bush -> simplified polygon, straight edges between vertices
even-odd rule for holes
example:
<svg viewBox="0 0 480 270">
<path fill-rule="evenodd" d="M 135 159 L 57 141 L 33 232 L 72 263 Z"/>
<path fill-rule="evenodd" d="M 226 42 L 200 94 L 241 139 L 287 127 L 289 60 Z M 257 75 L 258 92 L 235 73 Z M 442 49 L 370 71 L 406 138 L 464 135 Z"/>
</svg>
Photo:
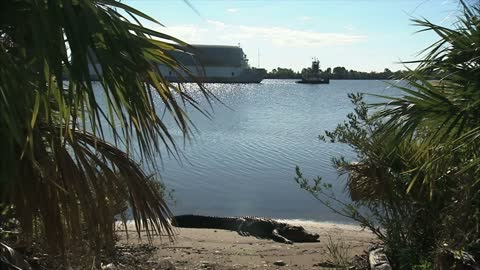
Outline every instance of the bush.
<svg viewBox="0 0 480 270">
<path fill-rule="evenodd" d="M 369 106 L 364 103 L 362 95 L 349 95 L 356 107 L 355 112 L 347 116 L 348 120 L 331 132 L 326 131 L 324 140 L 346 144 L 355 149 L 357 162 L 353 163 L 342 158 L 334 158 L 334 166 L 342 173 L 348 174 L 347 186 L 354 203 L 342 203 L 343 208 L 333 210 L 353 219 L 374 232 L 385 245 L 395 268 L 404 269 L 446 268 L 458 263 L 468 264 L 468 258 L 479 261 L 480 225 L 480 144 L 480 7 L 469 6 L 462 2 L 463 11 L 454 30 L 433 24 L 426 20 L 413 20 L 418 25 L 424 28 L 420 31 L 433 31 L 440 36 L 440 40 L 428 48 L 423 59 L 415 62 L 420 64 L 415 70 L 409 70 L 405 78 L 406 86 L 395 85 L 406 94 L 402 97 L 385 97 L 389 101 L 371 105 L 381 109 L 372 114 L 368 113 Z M 331 201 L 336 200 L 320 178 L 310 181 L 304 178 L 298 168 L 296 180 L 301 187 L 311 192 L 323 203 L 331 208 Z M 453 259 L 444 261 L 445 254 Z"/>
</svg>

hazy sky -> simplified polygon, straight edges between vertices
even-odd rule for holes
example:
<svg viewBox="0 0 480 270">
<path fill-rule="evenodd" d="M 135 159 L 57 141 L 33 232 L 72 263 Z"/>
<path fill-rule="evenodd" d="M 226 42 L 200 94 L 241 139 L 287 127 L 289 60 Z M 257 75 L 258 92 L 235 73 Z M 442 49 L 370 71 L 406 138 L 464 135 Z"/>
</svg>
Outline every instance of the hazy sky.
<svg viewBox="0 0 480 270">
<path fill-rule="evenodd" d="M 251 66 L 259 66 L 270 70 L 276 67 L 287 67 L 299 70 L 310 65 L 312 57 L 320 58 L 321 68 L 340 66 L 344 66 L 348 69 L 367 71 L 380 71 L 387 67 L 393 70 L 403 69 L 397 62 L 415 59 L 418 52 L 438 38 L 431 33 L 413 34 L 421 28 L 412 26 L 410 19 L 424 17 L 435 23 L 451 27 L 458 12 L 458 1 L 450 0 L 279 0 L 262 1 L 246 0 L 231 1 L 209 0 L 190 0 L 194 10 L 181 0 L 128 0 L 124 2 L 150 15 L 165 25 L 165 27 L 150 25 L 158 30 L 171 34 L 192 44 L 205 44 L 240 45 L 249 58 Z"/>
</svg>

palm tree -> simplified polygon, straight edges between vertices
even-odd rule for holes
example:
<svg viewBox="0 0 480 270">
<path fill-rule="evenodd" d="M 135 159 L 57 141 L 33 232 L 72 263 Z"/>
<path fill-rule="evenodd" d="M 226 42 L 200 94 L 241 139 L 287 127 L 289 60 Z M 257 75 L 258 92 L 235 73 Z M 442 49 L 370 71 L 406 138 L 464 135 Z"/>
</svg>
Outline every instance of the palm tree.
<svg viewBox="0 0 480 270">
<path fill-rule="evenodd" d="M 355 113 L 347 114 L 347 120 L 332 131 L 326 131 L 321 140 L 347 144 L 355 151 L 357 162 L 353 163 L 342 157 L 333 159 L 334 166 L 341 173 L 348 173 L 347 187 L 354 203 L 350 204 L 341 202 L 331 194 L 331 186 L 317 178 L 312 181 L 304 178 L 298 168 L 296 180 L 300 186 L 310 192 L 323 204 L 336 212 L 357 221 L 377 235 L 383 243 L 395 269 L 414 269 L 419 268 L 450 269 L 455 260 L 469 252 L 477 258 L 480 253 L 478 242 L 480 235 L 480 158 L 479 154 L 480 120 L 480 6 L 469 6 L 462 2 L 463 11 L 455 27 L 451 29 L 433 24 L 425 19 L 414 21 L 426 31 L 435 31 L 440 40 L 425 50 L 423 59 L 412 63 L 418 63 L 418 68 L 406 72 L 407 76 L 403 82 L 395 86 L 403 91 L 403 97 L 384 97 L 388 101 L 367 105 L 360 94 L 348 95 L 355 106 Z M 344 208 L 332 208 L 333 202 Z M 374 113 L 368 113 L 372 107 L 376 109 Z"/>
<path fill-rule="evenodd" d="M 149 165 L 154 166 L 159 153 L 178 154 L 171 130 L 157 114 L 155 102 L 160 101 L 165 110 L 173 119 L 184 136 L 190 135 L 190 122 L 185 112 L 185 106 L 191 106 L 204 112 L 182 86 L 170 84 L 161 74 L 157 65 L 161 63 L 179 71 L 184 68 L 171 55 L 172 51 L 190 51 L 190 47 L 176 38 L 144 27 L 139 21 L 156 22 L 153 18 L 117 0 L 49 0 L 43 1 L 21 0 L 0 1 L 0 204 L 11 208 L 20 225 L 23 239 L 28 244 L 36 232 L 42 232 L 51 250 L 64 253 L 72 243 L 86 233 L 92 248 L 101 248 L 112 244 L 112 219 L 117 201 L 128 201 L 138 232 L 145 228 L 149 237 L 152 232 L 163 232 L 172 237 L 172 230 L 168 222 L 170 212 L 160 193 L 149 181 L 143 169 Z M 98 84 L 91 81 L 91 62 L 97 62 L 99 68 L 93 70 L 98 78 Z M 200 91 L 209 99 L 209 92 L 200 85 Z M 139 155 L 133 160 L 133 152 Z M 142 166 L 135 161 L 142 160 Z"/>
<path fill-rule="evenodd" d="M 435 214 L 441 221 L 436 237 L 438 246 L 445 245 L 454 250 L 467 250 L 476 245 L 474 240 L 480 237 L 480 94 L 480 4 L 468 5 L 461 0 L 462 11 L 453 29 L 434 24 L 425 19 L 414 21 L 419 26 L 424 28 L 420 31 L 432 31 L 439 36 L 439 40 L 426 49 L 422 60 L 412 62 L 418 64 L 417 69 L 408 71 L 407 86 L 396 86 L 406 94 L 402 97 L 387 97 L 389 101 L 375 105 L 384 107 L 376 114 L 377 119 L 382 119 L 384 123 L 377 133 L 389 136 L 394 135 L 398 145 L 403 147 L 407 144 L 412 152 L 406 162 L 410 165 L 404 170 L 403 175 L 411 175 L 406 191 L 410 193 L 426 193 L 426 205 L 433 205 L 435 201 L 440 206 Z"/>
<path fill-rule="evenodd" d="M 422 60 L 410 62 L 419 64 L 415 70 L 410 70 L 406 79 L 408 86 L 404 87 L 396 86 L 408 95 L 401 97 L 386 97 L 390 101 L 376 105 L 386 107 L 377 114 L 378 118 L 388 119 L 384 127 L 385 133 L 390 134 L 395 131 L 399 140 L 416 141 L 423 145 L 416 154 L 419 159 L 429 155 L 434 155 L 429 162 L 423 164 L 418 171 L 449 171 L 453 169 L 460 173 L 479 166 L 480 110 L 480 5 L 470 6 L 461 1 L 463 12 L 454 29 L 436 25 L 426 20 L 413 20 L 419 26 L 424 28 L 420 31 L 432 31 L 438 35 L 440 39 L 424 51 L 425 56 Z M 429 174 L 433 176 L 424 180 L 424 184 L 429 185 L 433 190 L 439 174 Z M 415 185 L 416 177 L 410 184 L 409 190 Z"/>
</svg>

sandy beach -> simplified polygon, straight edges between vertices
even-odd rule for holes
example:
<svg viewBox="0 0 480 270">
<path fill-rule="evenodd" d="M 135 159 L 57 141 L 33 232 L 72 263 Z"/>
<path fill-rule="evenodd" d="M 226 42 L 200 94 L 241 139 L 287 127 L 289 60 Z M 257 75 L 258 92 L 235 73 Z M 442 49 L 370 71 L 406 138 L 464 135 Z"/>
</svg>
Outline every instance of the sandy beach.
<svg viewBox="0 0 480 270">
<path fill-rule="evenodd" d="M 175 241 L 170 242 L 166 236 L 161 239 L 155 238 L 153 242 L 154 250 L 140 261 L 137 256 L 138 269 L 268 269 L 321 269 L 328 265 L 332 259 L 328 251 L 329 236 L 336 245 L 343 246 L 342 250 L 347 252 L 352 259 L 355 255 L 363 255 L 369 245 L 375 241 L 375 236 L 357 226 L 351 225 L 293 220 L 283 220 L 281 221 L 303 226 L 305 229 L 320 234 L 320 242 L 312 243 L 296 243 L 292 245 L 280 243 L 267 239 L 258 239 L 254 237 L 245 237 L 231 231 L 210 229 L 197 229 L 175 228 Z M 132 232 L 131 238 L 127 240 L 124 234 L 120 233 L 119 247 L 126 246 L 141 246 L 149 242 L 145 239 L 139 241 Z"/>
</svg>

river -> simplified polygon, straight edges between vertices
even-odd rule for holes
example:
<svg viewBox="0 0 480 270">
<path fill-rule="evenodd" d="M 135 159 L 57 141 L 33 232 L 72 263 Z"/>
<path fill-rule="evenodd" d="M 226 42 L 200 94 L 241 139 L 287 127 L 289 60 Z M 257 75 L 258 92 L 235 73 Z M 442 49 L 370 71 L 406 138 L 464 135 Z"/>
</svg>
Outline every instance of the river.
<svg viewBox="0 0 480 270">
<path fill-rule="evenodd" d="M 161 168 L 161 176 L 168 188 L 173 190 L 174 201 L 169 202 L 174 214 L 196 214 L 229 216 L 252 215 L 278 218 L 299 219 L 348 223 L 346 219 L 334 214 L 315 200 L 310 194 L 300 188 L 294 180 L 296 164 L 300 166 L 306 177 L 321 176 L 327 181 L 333 184 L 333 189 L 339 197 L 349 200 L 344 191 L 345 177 L 340 177 L 330 163 L 332 157 L 342 155 L 354 160 L 355 155 L 347 146 L 339 144 L 325 143 L 318 140 L 318 135 L 344 121 L 348 113 L 353 111 L 353 106 L 346 94 L 355 92 L 394 95 L 399 92 L 382 81 L 359 81 L 335 80 L 326 85 L 305 85 L 295 84 L 294 80 L 265 80 L 260 84 L 210 84 L 206 86 L 224 103 L 213 101 L 211 110 L 206 101 L 190 86 L 193 95 L 199 99 L 202 106 L 212 112 L 214 118 L 208 119 L 194 110 L 189 110 L 191 118 L 197 128 L 193 140 L 184 145 L 179 133 L 175 133 L 178 137 L 184 157 L 181 162 L 173 158 L 164 156 Z"/>
</svg>

